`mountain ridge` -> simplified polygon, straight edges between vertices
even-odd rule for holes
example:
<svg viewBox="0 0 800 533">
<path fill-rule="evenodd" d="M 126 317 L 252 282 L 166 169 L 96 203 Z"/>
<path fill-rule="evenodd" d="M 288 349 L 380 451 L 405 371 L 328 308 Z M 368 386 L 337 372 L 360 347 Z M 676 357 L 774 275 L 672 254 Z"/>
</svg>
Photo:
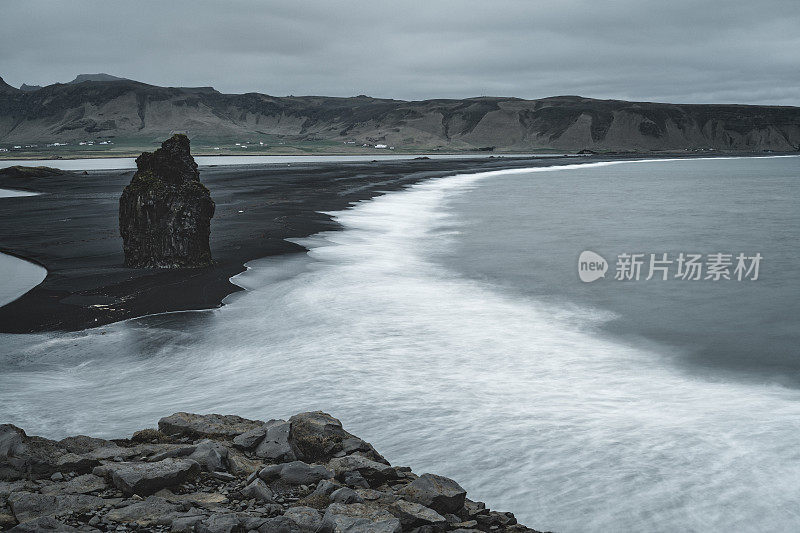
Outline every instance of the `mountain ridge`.
<svg viewBox="0 0 800 533">
<path fill-rule="evenodd" d="M 577 96 L 559 96 L 528 100 L 512 97 L 484 97 L 406 101 L 361 95 L 353 97 L 293 96 L 278 97 L 260 93 L 224 94 L 211 87 L 163 87 L 125 79 L 76 82 L 80 76 L 71 82 L 53 84 L 31 92 L 20 91 L 0 81 L 0 142 L 68 142 L 97 137 L 120 137 L 150 141 L 177 131 L 189 132 L 190 137 L 240 138 L 258 134 L 285 140 L 395 146 L 401 149 L 495 150 L 500 151 L 550 149 L 558 150 L 637 151 L 669 150 L 796 151 L 800 148 L 800 107 L 733 104 L 678 104 L 595 99 Z"/>
</svg>

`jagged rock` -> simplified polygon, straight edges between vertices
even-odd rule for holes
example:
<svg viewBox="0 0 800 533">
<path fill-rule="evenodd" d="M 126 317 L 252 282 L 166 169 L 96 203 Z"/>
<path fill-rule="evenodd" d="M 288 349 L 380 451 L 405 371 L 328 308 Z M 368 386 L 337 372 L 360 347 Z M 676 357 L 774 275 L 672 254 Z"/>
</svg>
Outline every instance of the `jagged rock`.
<svg viewBox="0 0 800 533">
<path fill-rule="evenodd" d="M 446 519 L 434 510 L 417 503 L 400 499 L 393 503 L 388 510 L 400 519 L 403 528 L 410 528 L 431 525 L 439 526 L 446 524 Z"/>
<path fill-rule="evenodd" d="M 333 502 L 326 510 L 320 530 L 323 533 L 398 533 L 402 530 L 400 520 L 384 509 L 368 504 L 357 503 L 347 505 Z"/>
<path fill-rule="evenodd" d="M 269 487 L 262 480 L 257 478 L 241 490 L 242 495 L 249 499 L 253 498 L 260 501 L 271 502 L 273 501 L 273 494 Z"/>
<path fill-rule="evenodd" d="M 99 460 L 70 452 L 56 441 L 28 435 L 20 428 L 9 424 L 2 424 L 0 428 L 0 480 L 13 480 L 25 478 L 48 478 L 57 472 L 71 472 L 86 473 L 99 464 Z"/>
<path fill-rule="evenodd" d="M 197 450 L 197 446 L 193 445 L 187 446 L 176 446 L 155 454 L 147 458 L 148 462 L 157 462 L 167 458 L 174 458 L 191 456 Z"/>
<path fill-rule="evenodd" d="M 357 472 L 372 485 L 379 485 L 388 479 L 395 478 L 396 474 L 394 468 L 389 465 L 370 460 L 365 457 L 357 455 L 347 455 L 349 456 L 331 459 L 327 465 L 333 470 L 338 480 L 344 480 L 348 473 Z"/>
<path fill-rule="evenodd" d="M 362 488 L 366 489 L 371 487 L 369 484 L 358 471 L 353 471 L 344 473 L 344 483 L 349 486 Z"/>
<path fill-rule="evenodd" d="M 86 474 L 76 477 L 63 483 L 55 483 L 48 485 L 43 485 L 40 489 L 43 494 L 67 493 L 76 494 L 86 494 L 106 489 L 108 486 L 103 478 L 92 474 Z"/>
<path fill-rule="evenodd" d="M 342 486 L 334 481 L 325 479 L 319 482 L 313 494 L 328 496 L 341 487 Z"/>
<path fill-rule="evenodd" d="M 113 510 L 108 513 L 107 518 L 115 522 L 123 522 L 127 524 L 134 524 L 141 527 L 145 527 L 157 525 L 169 525 L 179 514 L 179 509 L 178 505 L 168 502 L 166 499 L 154 496 L 151 496 L 143 501 Z"/>
<path fill-rule="evenodd" d="M 162 489 L 152 495 L 156 497 L 162 498 L 172 503 L 181 504 L 187 504 L 191 506 L 199 507 L 211 510 L 217 509 L 229 503 L 229 499 L 224 495 L 217 492 L 195 492 L 176 494 L 168 489 Z"/>
<path fill-rule="evenodd" d="M 232 442 L 233 446 L 241 450 L 250 451 L 254 449 L 264 438 L 267 432 L 268 426 L 264 425 L 241 434 L 234 438 Z M 268 424 L 272 421 L 266 423 Z"/>
<path fill-rule="evenodd" d="M 126 266 L 137 268 L 175 268 L 208 266 L 212 261 L 209 243 L 210 231 L 210 221 L 214 214 L 215 205 L 207 188 L 200 183 L 197 165 L 190 153 L 189 139 L 184 135 L 175 135 L 162 143 L 161 148 L 152 153 L 144 152 L 136 159 L 137 171 L 121 196 L 119 208 L 119 225 L 124 247 Z"/>
<path fill-rule="evenodd" d="M 501 512 L 491 511 L 486 514 L 476 517 L 476 520 L 481 524 L 488 527 L 497 526 L 512 526 L 518 523 L 513 513 L 507 512 Z"/>
<path fill-rule="evenodd" d="M 170 487 L 184 483 L 193 479 L 200 473 L 201 467 L 197 462 L 189 459 L 165 459 L 155 463 L 121 463 L 107 466 L 109 472 L 114 485 L 126 495 L 137 494 L 141 496 L 146 496 L 154 493 L 161 489 Z"/>
<path fill-rule="evenodd" d="M 292 520 L 285 516 L 277 516 L 266 520 L 258 529 L 258 533 L 300 533 L 300 527 Z"/>
<path fill-rule="evenodd" d="M 243 453 L 235 449 L 228 449 L 228 471 L 235 476 L 246 476 L 262 466 L 263 462 L 247 456 Z"/>
<path fill-rule="evenodd" d="M 259 472 L 258 476 L 266 482 L 280 481 L 288 485 L 307 485 L 318 482 L 324 479 L 329 479 L 333 477 L 333 473 L 321 465 L 310 465 L 301 461 L 292 461 L 292 462 L 276 465 L 267 466 Z"/>
<path fill-rule="evenodd" d="M 189 457 L 189 458 L 198 462 L 204 470 L 211 472 L 226 472 L 228 463 L 228 450 L 220 444 L 209 439 L 205 439 L 198 444 L 195 450 Z"/>
<path fill-rule="evenodd" d="M 336 503 L 348 504 L 355 503 L 364 503 L 363 498 L 354 490 L 348 487 L 343 487 L 336 490 L 329 495 L 330 501 Z"/>
<path fill-rule="evenodd" d="M 401 489 L 398 493 L 401 497 L 409 501 L 415 502 L 435 510 L 440 513 L 457 513 L 464 505 L 466 492 L 458 483 L 451 479 L 442 476 L 426 473 Z"/>
<path fill-rule="evenodd" d="M 58 533 L 77 533 L 79 529 L 69 526 L 50 516 L 43 516 L 41 517 L 18 525 L 8 530 L 11 533 L 43 533 L 47 532 Z"/>
<path fill-rule="evenodd" d="M 299 530 L 305 533 L 312 533 L 317 531 L 320 527 L 322 523 L 322 517 L 317 510 L 309 507 L 298 506 L 287 509 L 284 514 L 285 517 L 290 519 L 298 526 Z"/>
<path fill-rule="evenodd" d="M 255 455 L 266 460 L 276 462 L 287 462 L 296 460 L 297 458 L 289 442 L 290 429 L 291 423 L 281 420 L 271 420 L 264 426 L 265 432 L 264 437 L 255 449 Z"/>
<path fill-rule="evenodd" d="M 206 516 L 201 514 L 202 515 L 197 515 L 175 518 L 171 524 L 171 531 L 174 533 L 190 533 L 195 531 L 195 526 L 203 520 Z"/>
<path fill-rule="evenodd" d="M 207 438 L 234 437 L 251 430 L 264 426 L 263 422 L 250 420 L 234 415 L 226 415 L 212 414 L 202 415 L 182 412 L 178 412 L 170 416 L 160 419 L 158 423 L 159 431 L 167 435 L 195 438 Z"/>
<path fill-rule="evenodd" d="M 346 432 L 334 417 L 318 412 L 300 414 L 289 421 L 273 420 L 267 423 L 230 416 L 179 413 L 161 420 L 162 431 L 149 430 L 136 439 L 110 441 L 82 436 L 53 441 L 27 435 L 15 426 L 0 426 L 0 464 L 15 476 L 39 478 L 0 481 L 0 529 L 14 528 L 18 518 L 29 522 L 17 531 L 78 531 L 82 532 L 148 530 L 153 531 L 243 533 L 304 533 L 327 531 L 369 532 L 410 531 L 417 533 L 448 531 L 506 533 L 532 531 L 516 523 L 514 514 L 489 511 L 483 503 L 466 500 L 463 489 L 454 481 L 427 473 L 418 479 L 408 467 L 392 467 L 369 444 Z M 267 441 L 287 449 L 326 459 L 326 464 L 311 464 L 298 460 L 272 464 L 256 456 L 256 450 Z M 63 468 L 90 459 L 96 465 L 90 475 Z"/>
<path fill-rule="evenodd" d="M 11 512 L 10 509 L 5 508 L 4 503 L 0 508 L 0 531 L 5 531 L 14 527 L 17 523 L 16 519 Z"/>
<path fill-rule="evenodd" d="M 168 441 L 169 437 L 158 430 L 153 428 L 148 428 L 134 432 L 130 440 L 133 442 L 144 443 L 153 443 L 151 442 L 159 443 Z"/>
<path fill-rule="evenodd" d="M 328 414 L 318 411 L 298 414 L 290 418 L 290 430 L 289 441 L 293 448 L 297 457 L 302 460 L 311 461 L 327 462 L 338 452 L 342 452 L 342 442 L 354 436 L 344 430 L 340 421 Z"/>
<path fill-rule="evenodd" d="M 342 441 L 342 452 L 348 455 L 355 453 L 360 454 L 372 460 L 388 465 L 389 463 L 385 458 L 376 451 L 372 445 L 357 437 L 350 437 Z"/>
<path fill-rule="evenodd" d="M 234 513 L 226 513 L 224 514 L 215 514 L 205 519 L 196 525 L 195 529 L 197 533 L 233 533 L 239 531 L 240 527 L 240 520 Z"/>
<path fill-rule="evenodd" d="M 42 516 L 53 516 L 64 511 L 81 512 L 91 511 L 102 508 L 106 503 L 104 499 L 94 496 L 80 494 L 74 495 L 49 495 L 26 492 L 16 492 L 9 496 L 8 501 L 14 515 L 21 524 Z"/>
</svg>

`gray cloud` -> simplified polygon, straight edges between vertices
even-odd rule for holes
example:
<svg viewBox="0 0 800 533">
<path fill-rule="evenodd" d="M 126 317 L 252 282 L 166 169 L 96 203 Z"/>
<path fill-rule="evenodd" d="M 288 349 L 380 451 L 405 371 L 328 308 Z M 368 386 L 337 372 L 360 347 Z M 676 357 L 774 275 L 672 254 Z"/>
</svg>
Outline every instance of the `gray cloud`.
<svg viewBox="0 0 800 533">
<path fill-rule="evenodd" d="M 573 93 L 591 97 L 680 102 L 722 102 L 800 105 L 800 18 L 795 0 L 655 1 L 504 0 L 500 1 L 449 0 L 297 1 L 117 1 L 3 0 L 0 6 L 0 76 L 13 85 L 68 81 L 79 73 L 105 72 L 159 85 L 212 85 L 222 92 L 262 92 L 275 95 L 308 94 L 347 96 L 358 94 L 405 99 L 454 98 L 483 95 L 519 96 L 525 99 Z"/>
</svg>

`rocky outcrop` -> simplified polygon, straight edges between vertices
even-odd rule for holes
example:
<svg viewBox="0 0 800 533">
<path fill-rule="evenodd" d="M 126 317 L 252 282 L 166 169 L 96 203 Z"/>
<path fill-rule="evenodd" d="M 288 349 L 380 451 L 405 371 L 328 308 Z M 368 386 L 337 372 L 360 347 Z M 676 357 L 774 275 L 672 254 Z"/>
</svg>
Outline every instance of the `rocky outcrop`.
<svg viewBox="0 0 800 533">
<path fill-rule="evenodd" d="M 289 421 L 273 420 L 266 422 L 231 416 L 178 413 L 160 420 L 159 429 L 140 430 L 132 438 L 110 441 L 80 436 L 57 441 L 27 436 L 23 430 L 11 425 L 0 426 L 0 531 L 114 531 L 137 530 L 185 532 L 326 532 L 330 533 L 351 532 L 520 532 L 532 530 L 516 523 L 513 514 L 489 511 L 483 503 L 469 500 L 463 488 L 453 479 L 431 474 L 415 475 L 410 468 L 391 466 L 371 445 L 345 431 L 338 419 L 321 412 L 295 414 Z M 265 442 L 283 453 L 257 454 L 257 450 Z"/>
<path fill-rule="evenodd" d="M 0 170 L 0 177 L 6 178 L 19 179 L 35 178 L 59 175 L 65 174 L 65 172 L 59 169 L 43 166 L 32 167 L 26 166 L 15 165 Z"/>
<path fill-rule="evenodd" d="M 130 183 L 124 190 L 119 202 L 119 225 L 124 247 L 126 266 L 137 268 L 179 268 L 208 266 L 212 261 L 209 243 L 210 233 L 210 221 L 214 214 L 215 205 L 207 188 L 200 183 L 198 168 L 190 152 L 189 138 L 184 135 L 175 135 L 163 142 L 161 148 L 152 153 L 144 152 L 136 160 L 137 170 Z"/>
</svg>

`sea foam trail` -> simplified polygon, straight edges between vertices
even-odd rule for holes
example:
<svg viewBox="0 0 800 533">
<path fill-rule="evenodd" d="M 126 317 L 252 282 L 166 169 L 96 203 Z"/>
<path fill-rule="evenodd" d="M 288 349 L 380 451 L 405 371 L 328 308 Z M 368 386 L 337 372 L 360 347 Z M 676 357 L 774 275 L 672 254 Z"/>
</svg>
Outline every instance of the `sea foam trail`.
<svg viewBox="0 0 800 533">
<path fill-rule="evenodd" d="M 448 197 L 480 185 L 480 180 L 530 172 L 569 172 L 569 168 L 503 171 L 431 180 L 333 214 L 345 230 L 321 234 L 304 242 L 312 248 L 306 256 L 255 261 L 235 280 L 250 290 L 230 297 L 229 305 L 214 311 L 156 316 L 74 334 L 3 337 L 5 371 L 0 376 L 1 418 L 50 437 L 81 433 L 120 436 L 174 411 L 233 412 L 252 417 L 282 417 L 301 410 L 322 409 L 335 415 L 382 451 L 393 464 L 409 464 L 420 472 L 435 471 L 459 480 L 470 493 L 493 507 L 514 510 L 521 522 L 537 528 L 564 531 L 794 531 L 798 528 L 800 492 L 800 392 L 779 387 L 696 379 L 676 370 L 660 355 L 597 334 L 595 326 L 609 317 L 601 311 L 561 309 L 513 295 L 448 271 L 432 259 L 463 223 L 446 209 Z"/>
</svg>

